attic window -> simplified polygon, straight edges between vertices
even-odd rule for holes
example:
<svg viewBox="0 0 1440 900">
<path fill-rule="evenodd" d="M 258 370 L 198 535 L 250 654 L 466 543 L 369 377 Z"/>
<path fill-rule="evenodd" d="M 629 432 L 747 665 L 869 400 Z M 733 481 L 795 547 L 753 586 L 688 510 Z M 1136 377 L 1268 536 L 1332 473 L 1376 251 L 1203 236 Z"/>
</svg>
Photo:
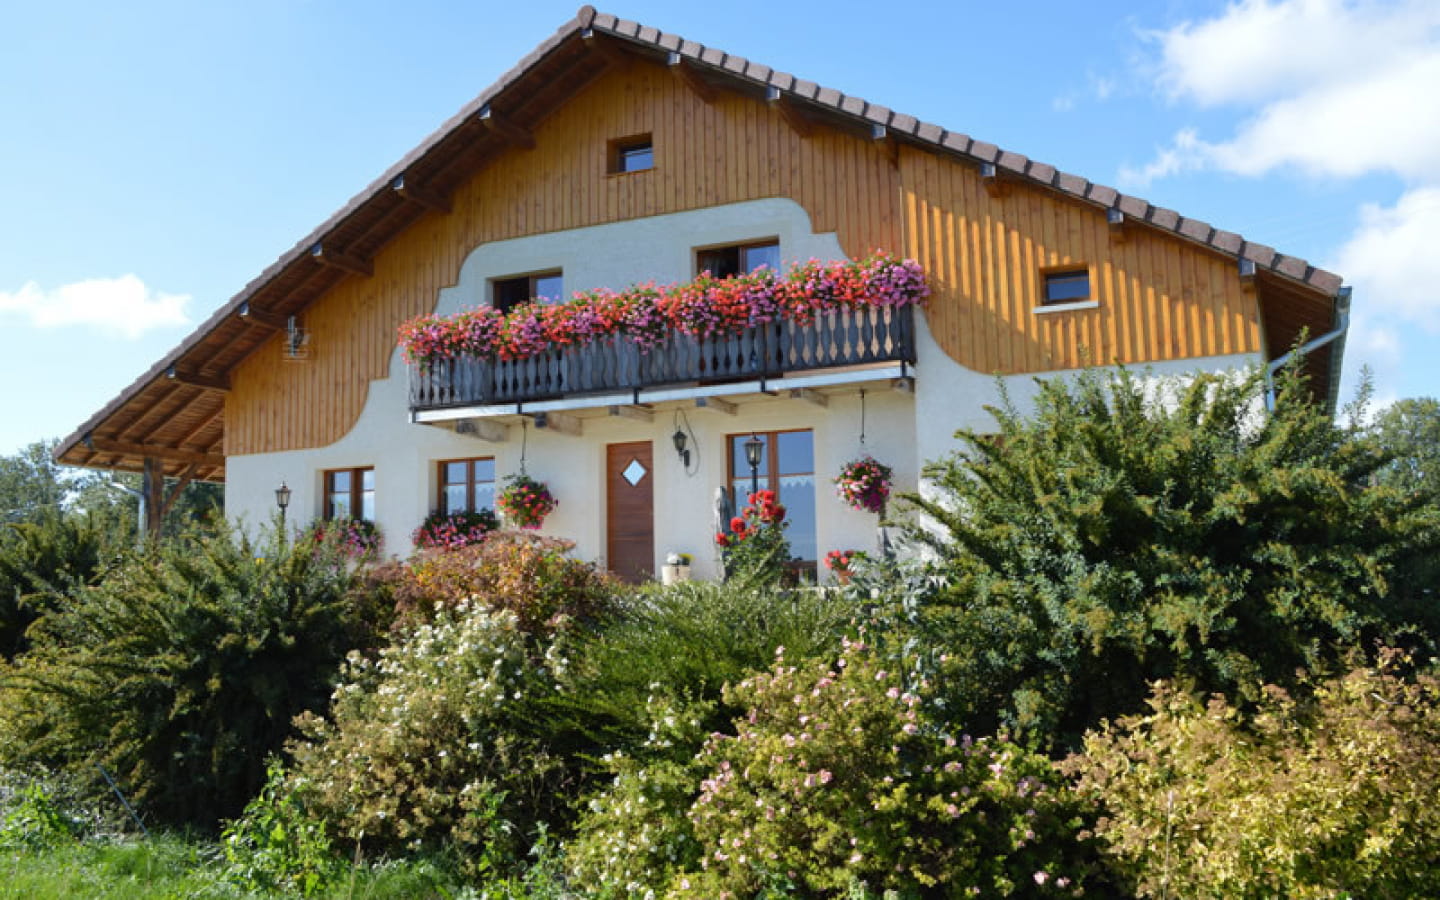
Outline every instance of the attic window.
<svg viewBox="0 0 1440 900">
<path fill-rule="evenodd" d="M 609 171 L 613 174 L 650 170 L 654 165 L 654 152 L 651 134 L 644 134 L 612 141 L 610 147 Z"/>
<path fill-rule="evenodd" d="M 764 266 L 778 273 L 780 266 L 780 250 L 778 241 L 772 240 L 700 249 L 696 251 L 696 272 L 709 272 L 713 277 L 724 278 L 747 273 Z"/>
<path fill-rule="evenodd" d="M 1091 300 L 1090 274 L 1087 267 L 1073 267 L 1043 272 L 1044 290 L 1042 302 L 1044 306 L 1068 305 Z"/>
<path fill-rule="evenodd" d="M 550 271 L 492 280 L 492 305 L 501 312 L 507 312 L 516 306 L 532 301 L 544 304 L 559 303 L 563 297 L 563 279 L 561 270 Z"/>
</svg>

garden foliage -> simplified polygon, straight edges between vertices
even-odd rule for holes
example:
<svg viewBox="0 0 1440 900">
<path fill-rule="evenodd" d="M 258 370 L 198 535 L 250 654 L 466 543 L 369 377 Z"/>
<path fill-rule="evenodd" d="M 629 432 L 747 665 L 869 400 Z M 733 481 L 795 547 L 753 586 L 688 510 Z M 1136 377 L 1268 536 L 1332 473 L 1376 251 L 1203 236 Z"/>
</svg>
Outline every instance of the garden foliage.
<svg viewBox="0 0 1440 900">
<path fill-rule="evenodd" d="M 701 847 L 700 868 L 677 876 L 671 886 L 680 897 L 751 896 L 762 889 L 784 885 L 808 895 L 836 892 L 855 882 L 908 894 L 934 890 L 953 897 L 970 891 L 982 896 L 1062 896 L 1078 894 L 1084 849 L 1077 839 L 1076 809 L 1050 762 L 1001 737 L 978 737 L 954 732 L 932 717 L 934 695 L 927 683 L 909 685 L 862 641 L 846 641 L 839 659 L 790 665 L 781 652 L 771 669 L 743 680 L 726 693 L 749 711 L 735 723 L 736 734 L 712 734 L 697 761 L 709 771 L 689 816 Z"/>
<path fill-rule="evenodd" d="M 1147 683 L 1160 678 L 1185 677 L 1201 691 L 1223 691 L 1251 701 L 1262 681 L 1288 684 L 1296 669 L 1333 663 L 1343 648 L 1381 637 L 1431 649 L 1440 630 L 1440 612 L 1406 574 L 1440 547 L 1440 511 L 1424 498 L 1372 479 L 1388 457 L 1362 429 L 1334 425 L 1293 377 L 1283 383 L 1273 416 L 1261 409 L 1262 379 L 1206 376 L 1161 391 L 1125 371 L 1041 381 L 1033 415 L 1022 416 L 1010 407 L 994 410 L 999 434 L 960 431 L 966 451 L 926 468 L 936 494 L 909 499 L 929 519 L 910 532 L 938 556 L 937 574 L 945 581 L 911 617 L 951 654 L 946 674 L 958 703 L 981 722 L 1005 719 L 1073 746 L 1080 733 L 1104 719 L 1142 708 Z"/>
<path fill-rule="evenodd" d="M 110 534 L 108 518 L 97 514 L 65 514 L 52 512 L 36 513 L 35 520 L 0 528 L 0 660 L 13 658 L 29 646 L 25 633 L 33 622 L 61 603 L 66 595 L 82 588 L 111 566 L 128 548 L 117 546 Z"/>
<path fill-rule="evenodd" d="M 362 632 L 345 597 L 351 576 L 333 546 L 256 546 L 244 537 L 222 536 L 190 542 L 170 542 L 125 562 L 94 586 L 75 590 L 30 629 L 31 649 L 0 670 L 0 762 L 17 766 L 48 765 L 94 780 L 96 763 L 104 765 L 152 822 L 213 828 L 220 817 L 237 815 L 264 782 L 265 755 L 279 751 L 300 711 L 323 709 L 337 665 Z"/>
<path fill-rule="evenodd" d="M 1082 791 L 1104 804 L 1098 830 L 1113 870 L 1123 875 L 1138 896 L 1209 898 L 1404 898 L 1440 896 L 1440 809 L 1435 802 L 1440 776 L 1440 686 L 1431 674 L 1408 680 L 1399 674 L 1396 654 L 1386 653 L 1380 668 L 1362 667 L 1312 686 L 1305 701 L 1271 685 L 1251 718 L 1217 695 L 1205 703 L 1170 684 L 1157 685 L 1147 714 L 1128 717 L 1087 737 L 1083 753 L 1067 762 Z"/>
</svg>

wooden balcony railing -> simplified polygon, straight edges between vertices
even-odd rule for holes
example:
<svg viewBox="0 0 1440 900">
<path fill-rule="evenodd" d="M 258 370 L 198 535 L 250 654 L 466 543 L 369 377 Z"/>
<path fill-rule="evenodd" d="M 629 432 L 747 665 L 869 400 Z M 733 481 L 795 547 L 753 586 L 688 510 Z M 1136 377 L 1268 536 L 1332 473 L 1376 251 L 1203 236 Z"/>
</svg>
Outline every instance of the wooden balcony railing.
<svg viewBox="0 0 1440 900">
<path fill-rule="evenodd" d="M 416 411 L 455 407 L 519 403 L 668 386 L 777 378 L 788 374 L 888 362 L 915 363 L 914 307 L 895 308 L 863 307 L 820 316 L 808 326 L 786 321 L 760 326 L 726 337 L 698 339 L 678 333 L 647 352 L 625 339 L 548 350 L 526 360 L 508 361 L 462 359 L 433 362 L 426 371 L 410 366 L 410 406 Z"/>
</svg>

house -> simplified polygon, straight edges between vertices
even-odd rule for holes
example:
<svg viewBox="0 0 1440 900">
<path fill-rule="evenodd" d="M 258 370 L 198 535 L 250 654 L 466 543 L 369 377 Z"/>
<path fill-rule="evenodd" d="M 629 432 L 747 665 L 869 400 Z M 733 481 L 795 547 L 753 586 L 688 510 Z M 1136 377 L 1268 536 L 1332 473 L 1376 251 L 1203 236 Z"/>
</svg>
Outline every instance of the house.
<svg viewBox="0 0 1440 900">
<path fill-rule="evenodd" d="M 922 464 L 952 449 L 955 428 L 986 425 L 1001 382 L 1023 403 L 1035 376 L 1118 362 L 1165 373 L 1233 369 L 1280 359 L 1302 332 L 1328 338 L 1308 359 L 1315 384 L 1334 399 L 1349 296 L 1338 276 L 1206 224 L 972 138 L 711 48 L 587 8 L 256 278 L 176 348 L 64 440 L 55 453 L 64 464 L 143 472 L 154 525 L 176 487 L 194 479 L 225 481 L 227 514 L 251 524 L 270 520 L 281 483 L 291 488 L 291 524 L 350 512 L 375 520 L 395 553 L 430 511 L 490 505 L 498 482 L 524 467 L 560 499 L 543 532 L 575 539 L 578 553 L 631 575 L 655 571 L 670 551 L 694 553 L 699 575 L 712 573 L 716 488 L 751 483 L 744 442 L 760 440 L 756 480 L 781 489 L 797 554 L 813 562 L 830 549 L 872 546 L 877 518 L 842 504 L 830 483 L 842 464 L 865 451 L 893 467 L 900 488 L 916 486 Z M 787 350 L 722 358 L 724 348 L 680 364 L 680 350 L 620 362 L 598 345 L 566 349 L 499 373 L 458 364 L 423 370 L 403 363 L 396 328 L 415 316 L 646 283 L 684 282 L 706 268 L 721 274 L 797 260 L 853 260 L 878 247 L 918 261 L 929 276 L 929 306 L 792 329 Z"/>
</svg>

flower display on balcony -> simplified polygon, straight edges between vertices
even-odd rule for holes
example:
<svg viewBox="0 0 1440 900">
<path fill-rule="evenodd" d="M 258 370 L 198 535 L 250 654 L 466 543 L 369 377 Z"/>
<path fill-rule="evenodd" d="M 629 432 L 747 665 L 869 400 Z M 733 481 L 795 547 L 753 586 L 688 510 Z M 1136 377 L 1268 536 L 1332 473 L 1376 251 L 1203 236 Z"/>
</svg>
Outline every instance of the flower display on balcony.
<svg viewBox="0 0 1440 900">
<path fill-rule="evenodd" d="M 494 512 L 487 509 L 476 511 L 463 511 L 446 514 L 438 511 L 431 514 L 413 534 L 413 541 L 418 548 L 453 550 L 481 542 L 500 525 Z"/>
<path fill-rule="evenodd" d="M 504 515 L 507 522 L 515 527 L 527 529 L 537 529 L 541 527 L 545 519 L 558 505 L 558 501 L 543 482 L 538 481 L 523 473 L 519 473 L 508 477 L 506 485 L 497 498 L 497 505 Z"/>
<path fill-rule="evenodd" d="M 446 317 L 423 314 L 400 325 L 399 337 L 406 361 L 426 369 L 441 361 L 460 358 L 515 360 L 530 358 L 552 348 L 584 345 L 593 341 L 623 339 L 635 343 L 643 351 L 658 346 L 674 331 L 698 338 L 720 337 L 781 320 L 808 325 L 818 315 L 862 307 L 896 308 L 923 303 L 930 290 L 920 264 L 879 251 L 863 260 L 827 262 L 813 260 L 795 267 L 782 276 L 766 268 L 720 280 L 706 273 L 687 283 L 667 286 L 639 285 L 620 292 L 597 290 L 576 293 L 571 301 L 555 305 L 523 304 L 504 313 L 487 306 Z"/>
<path fill-rule="evenodd" d="M 882 513 L 891 491 L 893 471 L 889 466 L 879 462 L 867 454 L 845 464 L 834 481 L 839 496 L 854 509 L 875 513 Z"/>
</svg>

